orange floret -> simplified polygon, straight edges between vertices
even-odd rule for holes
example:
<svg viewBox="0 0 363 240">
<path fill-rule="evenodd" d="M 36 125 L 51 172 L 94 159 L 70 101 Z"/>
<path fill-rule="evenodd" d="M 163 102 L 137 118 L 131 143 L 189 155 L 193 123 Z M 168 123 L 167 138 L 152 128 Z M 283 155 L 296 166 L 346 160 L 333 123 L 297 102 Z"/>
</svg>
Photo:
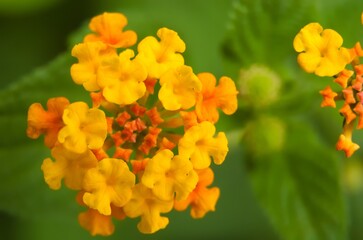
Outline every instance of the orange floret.
<svg viewBox="0 0 363 240">
<path fill-rule="evenodd" d="M 353 90 L 351 86 L 347 87 L 347 88 L 342 90 L 344 97 L 346 103 L 348 104 L 352 104 L 356 103 L 356 99 L 355 99 Z"/>
<path fill-rule="evenodd" d="M 28 123 L 27 132 L 27 136 L 34 139 L 38 138 L 41 134 L 45 134 L 44 142 L 47 147 L 52 148 L 57 141 L 58 132 L 64 125 L 62 118 L 63 112 L 66 107 L 70 104 L 68 100 L 62 96 L 58 98 L 52 98 L 48 100 L 47 105 L 47 110 L 43 109 L 42 105 L 39 103 L 35 103 L 30 106 L 28 112 L 28 117 L 27 121 Z"/>
<path fill-rule="evenodd" d="M 165 121 L 163 120 L 165 119 L 162 119 L 159 112 L 158 112 L 156 107 L 153 107 L 153 108 L 147 111 L 146 110 L 146 114 L 149 118 L 152 124 L 152 126 L 156 126 Z"/>
<path fill-rule="evenodd" d="M 85 212 L 79 213 L 78 220 L 81 226 L 90 232 L 92 236 L 98 235 L 107 236 L 111 235 L 114 231 L 114 225 L 112 222 L 112 218 L 113 217 L 100 214 L 97 210 L 91 209 L 89 209 Z"/>
<path fill-rule="evenodd" d="M 345 69 L 343 69 L 339 74 L 337 78 L 335 78 L 334 82 L 338 83 L 341 87 L 346 88 L 348 83 L 349 78 L 354 74 L 354 71 L 349 70 Z"/>
<path fill-rule="evenodd" d="M 149 153 L 152 148 L 157 146 L 157 142 L 159 133 L 163 130 L 162 129 L 153 127 L 149 127 L 147 135 L 144 138 L 142 144 L 137 148 L 145 154 L 149 154 Z"/>
<path fill-rule="evenodd" d="M 321 104 L 321 107 L 325 107 L 329 106 L 335 108 L 336 106 L 335 100 L 334 99 L 338 94 L 333 91 L 332 90 L 330 86 L 327 86 L 326 88 L 318 92 L 323 96 L 323 100 Z"/>
<path fill-rule="evenodd" d="M 200 80 L 202 84 L 202 91 L 198 95 L 196 106 L 196 113 L 198 117 L 199 122 L 205 121 L 209 121 L 215 123 L 218 121 L 219 117 L 218 108 L 220 108 L 225 114 L 230 115 L 234 113 L 237 109 L 237 96 L 238 92 L 236 89 L 235 83 L 230 78 L 226 77 L 222 77 L 219 81 L 218 87 L 216 84 L 216 78 L 210 73 L 201 73 L 197 75 Z"/>
<path fill-rule="evenodd" d="M 343 131 L 343 132 L 339 137 L 338 141 L 336 144 L 336 148 L 337 150 L 341 150 L 345 152 L 346 157 L 348 157 L 352 156 L 355 151 L 360 148 L 360 146 L 352 141 L 352 136 L 353 124 L 345 124 Z"/>
<path fill-rule="evenodd" d="M 95 33 L 86 35 L 83 42 L 96 41 L 101 41 L 110 46 L 116 48 L 124 48 L 129 47 L 135 44 L 137 40 L 137 36 L 135 32 L 130 30 L 124 32 L 123 29 L 127 24 L 127 18 L 123 14 L 119 13 L 108 13 L 106 12 L 93 18 L 92 19 L 88 27 Z"/>
<path fill-rule="evenodd" d="M 354 112 L 352 110 L 349 104 L 347 103 L 345 103 L 341 109 L 339 111 L 344 117 L 346 121 L 347 125 L 348 124 L 356 118 L 356 116 Z"/>
<path fill-rule="evenodd" d="M 362 129 L 363 127 L 363 104 L 360 102 L 358 102 L 354 108 L 354 112 L 358 115 L 358 122 L 357 129 Z"/>
<path fill-rule="evenodd" d="M 174 208 L 179 211 L 184 211 L 190 204 L 191 208 L 191 216 L 194 218 L 202 218 L 207 212 L 211 211 L 215 211 L 215 206 L 219 197 L 220 193 L 220 189 L 216 187 L 210 188 L 207 187 L 212 184 L 214 178 L 214 174 L 211 168 L 207 168 L 202 170 L 197 171 L 199 178 L 198 182 L 195 188 L 189 195 L 187 199 L 180 201 L 175 201 Z"/>
</svg>

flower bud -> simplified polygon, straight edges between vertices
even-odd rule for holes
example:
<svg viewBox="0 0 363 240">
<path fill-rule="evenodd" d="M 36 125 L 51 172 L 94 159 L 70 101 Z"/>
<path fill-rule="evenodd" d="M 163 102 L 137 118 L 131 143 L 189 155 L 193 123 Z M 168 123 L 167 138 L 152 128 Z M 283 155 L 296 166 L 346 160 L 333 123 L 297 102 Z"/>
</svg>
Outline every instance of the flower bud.
<svg viewBox="0 0 363 240">
<path fill-rule="evenodd" d="M 266 106 L 272 103 L 277 100 L 278 96 L 281 86 L 281 80 L 279 76 L 274 72 L 265 66 L 261 65 L 253 65 L 248 69 L 241 69 L 239 77 L 240 93 L 241 98 L 251 107 L 258 108 Z"/>
<path fill-rule="evenodd" d="M 246 129 L 242 139 L 242 142 L 245 148 L 247 153 L 252 155 L 254 157 L 259 157 L 281 150 L 283 146 L 285 139 L 285 126 L 283 122 L 279 119 L 275 117 L 267 116 L 261 116 L 255 120 L 250 122 L 246 127 Z"/>
</svg>

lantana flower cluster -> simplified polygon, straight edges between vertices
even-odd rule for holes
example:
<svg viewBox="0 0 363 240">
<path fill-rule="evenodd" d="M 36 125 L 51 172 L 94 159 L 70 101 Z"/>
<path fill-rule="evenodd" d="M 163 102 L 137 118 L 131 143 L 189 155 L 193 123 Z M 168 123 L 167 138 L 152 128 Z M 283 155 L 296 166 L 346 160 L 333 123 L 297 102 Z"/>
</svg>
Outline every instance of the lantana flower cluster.
<svg viewBox="0 0 363 240">
<path fill-rule="evenodd" d="M 293 42 L 294 49 L 299 53 L 297 60 L 301 67 L 308 73 L 313 73 L 321 77 L 333 77 L 333 82 L 339 86 L 339 91 L 335 91 L 329 86 L 320 91 L 323 99 L 320 107 L 331 107 L 336 108 L 336 101 L 341 101 L 343 102 L 339 110 L 340 115 L 343 116 L 343 130 L 338 139 L 336 145 L 336 149 L 345 152 L 346 157 L 352 156 L 354 152 L 361 147 L 353 141 L 352 137 L 354 128 L 359 129 L 363 129 L 363 64 L 360 63 L 360 59 L 363 55 L 363 51 L 359 41 L 351 48 L 342 47 L 343 43 L 343 38 L 335 31 L 331 29 L 325 29 L 318 23 L 310 23 L 301 29 L 301 30 L 296 36 Z M 363 25 L 363 13 L 361 19 Z"/>
<path fill-rule="evenodd" d="M 164 215 L 175 209 L 183 212 L 190 206 L 192 218 L 202 218 L 208 211 L 214 211 L 220 192 L 219 187 L 211 187 L 214 177 L 211 163 L 218 165 L 222 164 L 228 152 L 228 142 L 224 132 L 217 132 L 215 126 L 219 118 L 220 111 L 228 115 L 233 114 L 237 108 L 237 92 L 235 84 L 229 77 L 223 76 L 218 81 L 213 74 L 207 72 L 195 74 L 192 68 L 184 63 L 183 53 L 186 47 L 184 42 L 175 31 L 167 28 L 160 28 L 157 32 L 157 37 L 147 36 L 137 44 L 137 35 L 133 30 L 124 30 L 128 19 L 121 13 L 104 13 L 90 20 L 89 28 L 92 32 L 85 36 L 83 42 L 73 46 L 72 54 L 78 61 L 71 66 L 70 73 L 74 82 L 83 86 L 86 91 L 90 92 L 92 107 L 82 101 L 72 103 L 65 97 L 50 98 L 45 109 L 40 103 L 33 103 L 29 108 L 27 135 L 34 140 L 43 134 L 45 144 L 51 151 L 51 157 L 45 159 L 41 166 L 45 181 L 51 189 L 58 190 L 63 183 L 67 188 L 78 191 L 77 202 L 87 210 L 79 214 L 79 223 L 93 235 L 111 235 L 114 230 L 113 220 L 123 220 L 127 218 L 141 218 L 137 226 L 141 233 L 153 233 L 166 227 L 170 220 Z"/>
</svg>

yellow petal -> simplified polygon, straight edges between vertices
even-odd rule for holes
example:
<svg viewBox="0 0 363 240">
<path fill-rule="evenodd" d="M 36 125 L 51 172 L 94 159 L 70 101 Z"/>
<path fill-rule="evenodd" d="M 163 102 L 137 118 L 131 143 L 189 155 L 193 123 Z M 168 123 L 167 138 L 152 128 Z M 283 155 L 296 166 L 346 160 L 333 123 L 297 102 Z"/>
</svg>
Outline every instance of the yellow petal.
<svg viewBox="0 0 363 240">
<path fill-rule="evenodd" d="M 188 129 L 180 140 L 179 143 L 179 153 L 182 157 L 189 158 L 193 164 L 195 169 L 201 169 L 209 167 L 211 160 L 211 156 L 216 164 L 221 164 L 224 160 L 228 151 L 228 142 L 225 134 L 221 132 L 214 139 L 215 129 L 213 124 L 207 121 L 201 123 Z"/>
<path fill-rule="evenodd" d="M 146 87 L 144 83 L 147 76 L 146 68 L 136 59 L 132 60 L 131 59 L 134 55 L 134 51 L 128 49 L 120 53 L 119 58 L 116 58 L 111 61 L 104 64 L 99 73 L 98 83 L 103 90 L 103 95 L 107 101 L 118 104 L 129 104 L 133 103 L 139 99 L 144 95 L 146 91 Z"/>
<path fill-rule="evenodd" d="M 88 170 L 84 179 L 84 188 L 86 192 L 83 197 L 84 203 L 91 208 L 96 209 L 103 215 L 111 215 L 111 203 L 118 207 L 124 206 L 129 200 L 131 198 L 132 190 L 131 190 L 135 183 L 135 175 L 131 173 L 126 163 L 122 160 L 111 158 L 105 158 L 99 162 L 98 167 Z"/>
<path fill-rule="evenodd" d="M 167 201 L 162 200 L 158 198 L 153 194 L 152 190 L 143 185 L 144 184 L 139 183 L 133 188 L 133 192 L 131 200 L 124 206 L 124 210 L 127 216 L 133 218 L 141 216 L 141 220 L 137 226 L 140 232 L 145 233 L 153 233 L 161 229 L 163 229 L 169 224 L 169 219 L 160 215 L 162 213 L 166 213 L 171 211 L 173 207 L 173 200 Z"/>
<path fill-rule="evenodd" d="M 166 72 L 171 69 L 184 64 L 184 58 L 180 53 L 185 52 L 185 43 L 183 42 L 175 31 L 166 28 L 162 28 L 158 30 L 157 34 L 160 39 L 160 43 L 156 38 L 149 36 L 145 38 L 139 43 L 138 48 L 139 55 L 136 57 L 145 64 L 147 69 L 148 75 L 151 78 L 159 78 Z"/>
<path fill-rule="evenodd" d="M 59 132 L 58 137 L 58 141 L 64 145 L 68 149 L 75 152 L 80 153 L 84 152 L 88 149 L 98 149 L 102 147 L 107 134 L 107 123 L 106 119 L 105 114 L 102 110 L 94 108 L 89 109 L 86 103 L 82 102 L 76 102 L 71 104 L 64 110 L 63 117 L 63 121 L 65 125 Z"/>
<path fill-rule="evenodd" d="M 192 68 L 188 66 L 183 65 L 167 72 L 160 78 L 161 89 L 160 90 L 158 96 L 163 105 L 165 109 L 169 110 L 188 109 L 194 106 L 196 101 L 196 94 L 201 91 L 202 87 L 201 83 L 197 76 L 193 72 Z"/>
</svg>

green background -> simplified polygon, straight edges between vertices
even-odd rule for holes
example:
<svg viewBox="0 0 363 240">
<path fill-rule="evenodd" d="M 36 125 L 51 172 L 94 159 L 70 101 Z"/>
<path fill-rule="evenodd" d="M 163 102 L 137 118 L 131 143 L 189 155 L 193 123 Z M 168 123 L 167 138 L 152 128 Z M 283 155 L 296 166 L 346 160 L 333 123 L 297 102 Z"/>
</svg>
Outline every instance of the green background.
<svg viewBox="0 0 363 240">
<path fill-rule="evenodd" d="M 34 102 L 45 103 L 49 97 L 66 96 L 72 101 L 85 100 L 86 96 L 81 87 L 73 84 L 68 69 L 75 60 L 70 55 L 70 50 L 85 32 L 88 19 L 105 11 L 125 13 L 129 21 L 128 28 L 137 31 L 139 40 L 148 35 L 154 35 L 161 26 L 177 31 L 188 47 L 184 54 L 187 64 L 193 67 L 195 73 L 207 71 L 218 76 L 227 75 L 238 81 L 239 71 L 255 64 L 263 65 L 275 71 L 281 79 L 282 85 L 278 99 L 262 109 L 240 99 L 240 109 L 231 117 L 222 117 L 218 125 L 219 131 L 226 131 L 229 141 L 230 152 L 222 166 L 214 166 L 215 176 L 214 185 L 222 190 L 215 212 L 207 214 L 203 219 L 195 220 L 191 218 L 188 211 L 168 214 L 170 222 L 166 229 L 152 235 L 144 235 L 138 232 L 136 226 L 138 220 L 128 220 L 116 223 L 115 233 L 107 239 L 284 239 L 292 240 L 363 239 L 363 202 L 361 170 L 362 149 L 350 159 L 346 159 L 343 153 L 335 151 L 335 144 L 341 131 L 342 120 L 336 109 L 321 109 L 319 90 L 333 82 L 328 78 L 318 78 L 302 72 L 296 62 L 296 54 L 292 47 L 293 37 L 307 23 L 319 21 L 324 27 L 337 30 L 344 37 L 344 46 L 352 47 L 356 41 L 362 41 L 363 27 L 360 22 L 363 3 L 353 0 L 286 1 L 282 0 L 183 0 L 91 0 L 87 1 L 55 0 L 26 0 L 20 1 L 0 0 L 0 64 L 1 68 L 0 93 L 0 239 L 102 239 L 106 237 L 93 237 L 77 223 L 77 215 L 82 209 L 75 203 L 75 193 L 65 188 L 58 191 L 51 191 L 44 182 L 40 166 L 44 158 L 50 155 L 40 139 L 34 141 L 25 136 L 27 107 Z M 354 187 L 348 184 L 346 175 L 349 169 L 359 172 Z M 267 125 L 269 117 L 284 125 L 285 134 L 274 131 L 274 125 Z M 269 149 L 269 145 L 282 136 L 285 145 L 278 149 Z M 256 124 L 249 138 L 242 137 L 250 123 Z M 354 136 L 359 145 L 362 141 L 362 134 L 356 131 Z"/>
</svg>

